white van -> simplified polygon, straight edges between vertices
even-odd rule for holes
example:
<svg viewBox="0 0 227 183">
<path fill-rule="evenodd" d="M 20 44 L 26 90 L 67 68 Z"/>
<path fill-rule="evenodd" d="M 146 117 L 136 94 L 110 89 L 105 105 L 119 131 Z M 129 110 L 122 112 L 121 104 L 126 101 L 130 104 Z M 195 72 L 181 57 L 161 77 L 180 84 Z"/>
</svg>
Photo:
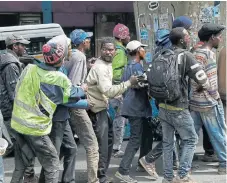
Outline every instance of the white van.
<svg viewBox="0 0 227 183">
<path fill-rule="evenodd" d="M 19 35 L 23 36 L 23 37 L 31 42 L 27 47 L 27 51 L 28 55 L 30 55 L 34 56 L 34 57 L 42 60 L 42 46 L 50 39 L 56 36 L 64 34 L 64 32 L 62 28 L 59 24 L 53 23 L 49 24 L 44 24 L 28 25 L 14 26 L 4 27 L 0 27 L 0 50 L 4 50 L 6 48 L 5 43 L 5 41 L 6 37 L 12 34 Z"/>
</svg>

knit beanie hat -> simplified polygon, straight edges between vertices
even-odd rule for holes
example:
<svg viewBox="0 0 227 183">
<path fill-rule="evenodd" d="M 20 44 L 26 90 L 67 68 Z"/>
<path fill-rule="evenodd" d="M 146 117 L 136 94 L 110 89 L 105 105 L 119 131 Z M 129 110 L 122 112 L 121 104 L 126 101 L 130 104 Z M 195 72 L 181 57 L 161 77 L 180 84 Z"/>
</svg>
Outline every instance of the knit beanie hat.
<svg viewBox="0 0 227 183">
<path fill-rule="evenodd" d="M 129 31 L 129 28 L 123 24 L 118 23 L 114 28 L 113 31 L 113 37 L 115 37 L 121 39 L 125 39 L 130 35 Z"/>
<path fill-rule="evenodd" d="M 184 27 L 186 30 L 190 28 L 192 24 L 192 21 L 189 17 L 185 16 L 180 16 L 176 18 L 173 23 L 172 28 L 180 27 Z"/>
<path fill-rule="evenodd" d="M 44 46 L 43 44 L 42 51 L 45 63 L 49 65 L 56 65 L 63 61 L 63 60 L 68 54 L 68 37 L 67 39 L 66 35 L 59 35 L 61 36 L 57 36 L 48 41 Z"/>
</svg>

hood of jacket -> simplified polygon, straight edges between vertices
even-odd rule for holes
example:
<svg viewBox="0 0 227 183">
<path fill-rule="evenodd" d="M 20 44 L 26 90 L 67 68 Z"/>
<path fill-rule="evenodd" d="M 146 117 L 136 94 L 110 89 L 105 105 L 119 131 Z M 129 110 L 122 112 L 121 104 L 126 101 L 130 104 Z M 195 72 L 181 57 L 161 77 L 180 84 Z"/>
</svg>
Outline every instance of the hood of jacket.
<svg viewBox="0 0 227 183">
<path fill-rule="evenodd" d="M 45 63 L 40 61 L 40 60 L 34 58 L 33 63 L 39 67 L 40 68 L 44 70 L 53 71 L 57 71 L 61 68 L 57 68 L 53 66 L 45 64 Z"/>
<path fill-rule="evenodd" d="M 15 63 L 19 65 L 21 65 L 21 62 L 20 64 L 19 59 L 15 52 L 9 49 L 6 49 L 6 51 L 0 55 L 0 71 L 2 71 L 8 64 Z"/>
<path fill-rule="evenodd" d="M 170 45 L 171 45 L 171 43 L 169 39 L 169 37 L 170 31 L 167 29 L 160 29 L 156 32 L 156 36 L 155 43 L 157 47 L 162 46 L 162 47 L 166 47 Z"/>
</svg>

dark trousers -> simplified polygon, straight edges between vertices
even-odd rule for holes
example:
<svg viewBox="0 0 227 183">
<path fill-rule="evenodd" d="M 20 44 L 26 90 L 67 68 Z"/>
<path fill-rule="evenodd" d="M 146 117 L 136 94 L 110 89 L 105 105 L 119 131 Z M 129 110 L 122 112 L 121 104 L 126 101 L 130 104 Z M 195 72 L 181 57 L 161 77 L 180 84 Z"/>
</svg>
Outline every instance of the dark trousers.
<svg viewBox="0 0 227 183">
<path fill-rule="evenodd" d="M 113 146 L 113 123 L 111 119 L 110 119 L 108 115 L 107 110 L 103 110 L 95 114 L 95 119 L 92 120 L 95 133 L 98 141 L 99 149 L 99 155 L 98 172 L 98 176 L 100 183 L 102 183 L 106 181 L 107 180 L 107 176 L 106 175 L 109 165 L 111 157 Z"/>
<path fill-rule="evenodd" d="M 152 149 L 153 139 L 153 134 L 151 126 L 149 124 L 148 118 L 147 120 L 145 117 L 142 123 L 142 135 L 140 148 L 140 152 L 139 159 L 143 157 L 149 153 Z M 140 165 L 140 162 L 138 162 L 138 165 Z"/>
<path fill-rule="evenodd" d="M 205 154 L 210 155 L 214 155 L 214 150 L 212 145 L 210 141 L 210 139 L 208 135 L 207 131 L 204 126 L 203 124 L 202 128 L 203 132 L 203 146 L 205 153 Z"/>
<path fill-rule="evenodd" d="M 14 129 L 13 131 L 10 124 L 11 122 L 11 118 L 7 119 L 5 119 L 4 123 L 8 132 L 13 143 L 13 146 L 9 147 L 11 149 L 9 150 L 14 150 L 14 154 L 17 154 L 18 148 L 14 146 L 15 140 L 14 136 L 13 138 Z M 26 176 L 30 178 L 35 177 L 34 165 L 35 163 L 35 157 L 34 157 L 30 164 L 30 165 L 25 168 L 24 176 Z"/>
<path fill-rule="evenodd" d="M 60 164 L 56 149 L 50 139 L 48 135 L 42 136 L 37 136 L 23 135 L 18 133 L 14 131 L 13 137 L 16 139 L 15 144 L 15 148 L 17 153 L 15 153 L 15 169 L 13 173 L 11 183 L 22 183 L 23 181 L 23 177 L 25 170 L 26 167 L 30 166 L 34 159 L 36 155 L 41 165 L 44 169 L 45 180 L 41 183 L 58 183 L 59 172 Z"/>
<path fill-rule="evenodd" d="M 24 175 L 25 176 L 30 178 L 35 177 L 34 165 L 35 163 L 35 159 L 34 157 L 33 161 L 32 161 L 30 166 L 26 167 Z"/>
<path fill-rule="evenodd" d="M 141 144 L 142 134 L 143 128 L 142 123 L 147 120 L 146 118 L 136 117 L 129 117 L 130 129 L 130 136 L 129 141 L 126 148 L 125 153 L 121 161 L 119 168 L 119 173 L 121 173 L 123 175 L 128 175 L 130 170 L 131 164 L 136 153 L 139 149 Z M 145 150 L 142 150 L 142 152 L 143 154 Z"/>
<path fill-rule="evenodd" d="M 69 124 L 69 123 L 68 119 L 67 121 L 53 121 L 53 124 L 50 136 L 50 138 L 57 151 L 59 157 L 60 156 L 64 156 L 64 162 L 63 166 L 64 168 L 61 182 L 64 183 L 68 183 L 75 182 L 75 167 L 77 150 L 77 146 L 75 142 L 71 128 Z M 45 178 L 44 173 L 44 169 L 42 168 L 39 181 L 41 183 L 43 183 Z"/>
</svg>

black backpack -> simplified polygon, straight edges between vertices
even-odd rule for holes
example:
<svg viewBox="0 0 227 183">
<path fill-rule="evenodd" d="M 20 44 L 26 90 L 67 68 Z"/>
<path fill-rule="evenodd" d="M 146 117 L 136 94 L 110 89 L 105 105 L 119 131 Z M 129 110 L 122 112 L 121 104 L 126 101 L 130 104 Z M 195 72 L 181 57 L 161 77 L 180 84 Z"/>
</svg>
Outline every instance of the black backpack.
<svg viewBox="0 0 227 183">
<path fill-rule="evenodd" d="M 168 49 L 164 49 L 157 53 L 154 57 L 154 59 L 151 64 L 150 64 L 146 74 L 147 74 L 147 79 L 149 87 L 149 95 L 159 101 L 170 102 L 172 102 L 180 98 L 181 94 L 181 83 L 180 76 L 178 68 L 178 58 L 181 59 L 181 56 L 184 56 L 184 51 L 177 54 L 172 50 Z M 185 61 L 183 64 L 184 64 L 185 67 Z"/>
</svg>

